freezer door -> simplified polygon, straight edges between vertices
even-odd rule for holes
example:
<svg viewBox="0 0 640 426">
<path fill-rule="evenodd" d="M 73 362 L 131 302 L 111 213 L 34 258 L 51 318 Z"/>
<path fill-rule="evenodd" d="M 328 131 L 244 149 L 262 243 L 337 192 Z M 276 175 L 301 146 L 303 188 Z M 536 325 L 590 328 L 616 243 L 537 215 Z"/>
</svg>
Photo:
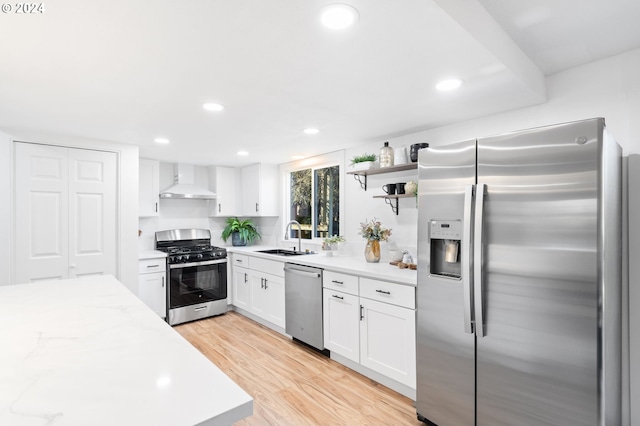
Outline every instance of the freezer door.
<svg viewBox="0 0 640 426">
<path fill-rule="evenodd" d="M 478 140 L 478 184 L 486 184 L 482 229 L 480 253 L 475 252 L 475 261 L 482 264 L 482 275 L 476 278 L 476 296 L 481 296 L 484 336 L 477 331 L 477 426 L 550 425 L 598 425 L 598 271 L 597 264 L 598 160 L 604 122 L 598 119 L 548 127 Z"/>
<path fill-rule="evenodd" d="M 470 197 L 476 177 L 476 140 L 456 144 L 440 147 L 432 147 L 421 150 L 419 156 L 418 270 L 417 303 L 417 396 L 416 407 L 418 415 L 439 426 L 474 425 L 475 360 L 474 337 L 471 325 L 469 260 L 471 205 Z M 441 275 L 431 274 L 431 248 L 429 237 L 433 226 L 451 226 L 463 231 L 459 260 L 467 266 L 460 269 L 453 268 L 450 262 L 442 262 Z M 459 272 L 461 276 L 457 277 L 445 274 Z M 456 255 L 449 250 L 449 261 Z"/>
</svg>

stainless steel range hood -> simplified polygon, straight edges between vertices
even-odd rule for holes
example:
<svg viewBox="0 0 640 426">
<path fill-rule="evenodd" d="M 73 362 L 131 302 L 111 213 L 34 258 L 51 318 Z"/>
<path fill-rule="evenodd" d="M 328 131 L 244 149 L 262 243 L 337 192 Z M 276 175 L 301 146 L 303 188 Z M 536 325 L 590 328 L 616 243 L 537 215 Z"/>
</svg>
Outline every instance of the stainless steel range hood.
<svg viewBox="0 0 640 426">
<path fill-rule="evenodd" d="M 214 199 L 218 196 L 208 189 L 194 185 L 194 166 L 192 165 L 179 163 L 174 165 L 174 185 L 173 185 L 160 192 L 160 198 L 171 199 Z"/>
</svg>

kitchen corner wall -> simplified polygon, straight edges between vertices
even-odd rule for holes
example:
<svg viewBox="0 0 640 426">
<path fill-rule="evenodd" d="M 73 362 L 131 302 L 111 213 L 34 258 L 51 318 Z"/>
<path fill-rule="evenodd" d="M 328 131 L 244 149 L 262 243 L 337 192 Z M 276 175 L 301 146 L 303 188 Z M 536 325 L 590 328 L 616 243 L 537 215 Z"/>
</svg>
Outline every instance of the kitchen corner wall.
<svg viewBox="0 0 640 426">
<path fill-rule="evenodd" d="M 226 218 L 220 217 L 209 217 L 210 205 L 208 200 L 168 199 L 160 199 L 159 210 L 159 216 L 155 217 L 139 218 L 139 229 L 142 233 L 138 239 L 138 250 L 143 251 L 154 249 L 156 231 L 173 229 L 194 228 L 207 229 L 211 231 L 213 245 L 224 247 L 231 245 L 231 241 L 224 242 L 221 238 L 221 234 L 224 227 Z M 262 237 L 258 244 L 277 245 L 276 237 L 279 221 L 278 217 L 262 217 L 260 218 L 252 218 L 256 224 Z M 159 186 L 162 191 L 173 184 L 174 164 L 161 162 L 159 172 Z M 194 166 L 194 183 L 199 186 L 209 188 L 207 167 L 199 166 Z"/>
</svg>

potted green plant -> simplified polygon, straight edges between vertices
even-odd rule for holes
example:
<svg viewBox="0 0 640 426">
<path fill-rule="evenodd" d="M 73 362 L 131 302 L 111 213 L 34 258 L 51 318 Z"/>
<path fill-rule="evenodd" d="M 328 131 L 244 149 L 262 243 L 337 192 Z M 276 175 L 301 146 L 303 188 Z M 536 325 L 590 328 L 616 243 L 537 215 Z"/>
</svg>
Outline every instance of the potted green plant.
<svg viewBox="0 0 640 426">
<path fill-rule="evenodd" d="M 226 242 L 230 236 L 231 237 L 233 246 L 244 246 L 261 237 L 255 225 L 251 219 L 240 220 L 238 217 L 230 217 L 226 219 L 226 225 L 222 232 L 221 237 Z"/>
<path fill-rule="evenodd" d="M 351 159 L 351 163 L 350 166 L 353 171 L 362 170 L 367 170 L 372 168 L 377 158 L 376 154 L 368 154 L 366 153 L 361 155 L 355 156 Z"/>
</svg>

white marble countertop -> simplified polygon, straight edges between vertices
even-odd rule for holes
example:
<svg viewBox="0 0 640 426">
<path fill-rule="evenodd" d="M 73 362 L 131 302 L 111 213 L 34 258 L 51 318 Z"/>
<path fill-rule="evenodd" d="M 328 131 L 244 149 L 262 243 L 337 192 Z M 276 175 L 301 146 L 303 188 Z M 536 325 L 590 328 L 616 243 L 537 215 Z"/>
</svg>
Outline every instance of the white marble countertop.
<svg viewBox="0 0 640 426">
<path fill-rule="evenodd" d="M 373 263 L 369 263 L 364 259 L 364 255 L 356 256 L 348 256 L 334 255 L 329 257 L 324 253 L 320 253 L 287 257 L 257 252 L 261 250 L 277 248 L 283 248 L 281 247 L 255 245 L 257 246 L 233 247 L 225 247 L 229 253 L 248 254 L 266 259 L 288 262 L 317 267 L 332 271 L 389 281 L 407 285 L 417 286 L 417 270 L 401 269 L 387 262 Z"/>
<path fill-rule="evenodd" d="M 167 257 L 167 253 L 157 250 L 143 250 L 145 251 L 140 251 L 138 252 L 138 256 L 139 260 L 151 259 L 156 258 L 165 258 Z"/>
<path fill-rule="evenodd" d="M 71 280 L 0 286 L 0 425 L 83 425 L 228 425 L 252 414 L 253 399 L 112 276 L 98 276 Z"/>
</svg>

